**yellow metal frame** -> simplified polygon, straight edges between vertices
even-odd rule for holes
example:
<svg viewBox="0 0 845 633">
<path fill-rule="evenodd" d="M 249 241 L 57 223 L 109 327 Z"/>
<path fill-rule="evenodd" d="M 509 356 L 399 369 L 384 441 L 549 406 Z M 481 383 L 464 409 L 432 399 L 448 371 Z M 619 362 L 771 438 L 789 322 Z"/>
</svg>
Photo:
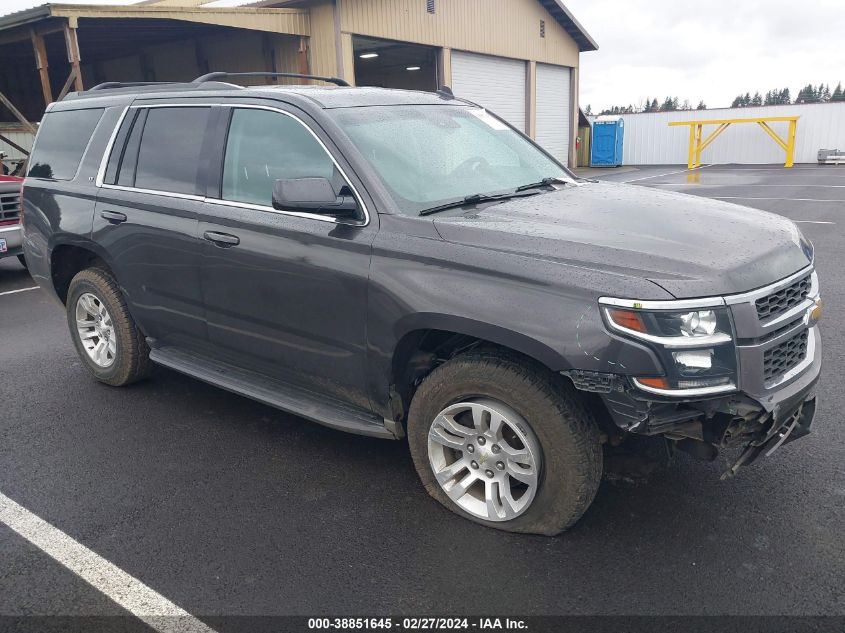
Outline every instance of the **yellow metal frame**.
<svg viewBox="0 0 845 633">
<path fill-rule="evenodd" d="M 701 153 L 728 127 L 734 123 L 757 123 L 785 152 L 786 156 L 785 167 L 790 169 L 793 165 L 797 122 L 799 116 L 781 116 L 777 117 L 766 117 L 723 119 L 684 121 L 675 121 L 669 122 L 669 126 L 689 126 L 688 168 L 693 169 L 701 166 Z M 788 122 L 789 126 L 786 140 L 783 139 L 767 124 L 771 122 Z M 717 125 L 718 127 L 703 138 L 703 125 Z"/>
</svg>

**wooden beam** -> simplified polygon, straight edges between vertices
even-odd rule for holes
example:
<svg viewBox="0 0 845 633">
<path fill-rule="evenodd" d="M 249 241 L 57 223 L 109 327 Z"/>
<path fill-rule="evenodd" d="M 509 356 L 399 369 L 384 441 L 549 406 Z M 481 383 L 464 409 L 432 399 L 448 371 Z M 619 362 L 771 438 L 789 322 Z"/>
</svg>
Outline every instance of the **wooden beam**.
<svg viewBox="0 0 845 633">
<path fill-rule="evenodd" d="M 66 81 L 65 82 L 58 97 L 57 101 L 61 101 L 67 94 L 69 92 L 70 88 L 76 77 L 76 72 L 77 72 L 75 68 L 71 68 L 71 70 Z"/>
<path fill-rule="evenodd" d="M 4 105 L 24 126 L 30 133 L 35 134 L 36 130 L 35 126 L 27 120 L 3 93 L 0 93 L 0 104 Z"/>
<path fill-rule="evenodd" d="M 0 140 L 17 150 L 26 156 L 29 156 L 30 152 L 24 148 L 14 142 L 3 134 L 0 134 Z"/>
<path fill-rule="evenodd" d="M 43 35 L 31 28 L 30 33 L 37 70 L 39 73 L 43 97 L 45 101 L 45 106 L 53 102 L 52 91 L 49 75 L 48 65 L 48 58 Z"/>
<path fill-rule="evenodd" d="M 69 19 L 64 28 L 65 41 L 67 50 L 68 61 L 73 69 L 74 77 L 75 89 L 80 92 L 84 90 L 82 79 L 81 67 L 80 66 L 81 58 L 78 41 L 76 24 L 75 20 Z"/>
</svg>

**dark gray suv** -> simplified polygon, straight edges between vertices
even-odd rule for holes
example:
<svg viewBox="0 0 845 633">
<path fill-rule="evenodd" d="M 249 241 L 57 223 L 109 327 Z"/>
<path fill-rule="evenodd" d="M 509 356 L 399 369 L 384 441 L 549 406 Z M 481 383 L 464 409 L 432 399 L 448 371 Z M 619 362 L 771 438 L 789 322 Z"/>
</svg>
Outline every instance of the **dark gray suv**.
<svg viewBox="0 0 845 633">
<path fill-rule="evenodd" d="M 181 85 L 103 85 L 51 105 L 39 129 L 24 187 L 24 248 L 32 276 L 64 304 L 73 341 L 88 370 L 101 382 L 120 387 L 147 376 L 154 362 L 340 430 L 391 439 L 407 438 L 416 469 L 430 494 L 450 509 L 479 523 L 509 531 L 556 534 L 573 525 L 592 502 L 602 476 L 603 448 L 640 436 L 712 461 L 720 448 L 739 449 L 728 474 L 810 430 L 820 369 L 820 298 L 811 245 L 790 220 L 757 210 L 691 196 L 578 179 L 542 149 L 493 114 L 444 90 L 431 93 L 337 86 L 237 87 L 218 72 Z"/>
</svg>

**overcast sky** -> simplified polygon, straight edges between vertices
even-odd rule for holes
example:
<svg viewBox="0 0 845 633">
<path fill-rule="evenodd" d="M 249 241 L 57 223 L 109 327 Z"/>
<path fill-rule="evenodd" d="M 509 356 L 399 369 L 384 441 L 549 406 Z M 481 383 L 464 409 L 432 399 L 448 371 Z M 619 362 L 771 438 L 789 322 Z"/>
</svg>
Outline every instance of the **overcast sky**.
<svg viewBox="0 0 845 633">
<path fill-rule="evenodd" d="M 638 105 L 648 97 L 663 99 L 669 95 L 689 100 L 694 107 L 702 99 L 709 107 L 728 106 L 737 94 L 757 90 L 762 94 L 771 89 L 789 87 L 794 99 L 799 89 L 808 83 L 827 83 L 833 89 L 838 81 L 845 81 L 845 0 L 666 0 L 563 0 L 575 16 L 599 44 L 599 50 L 581 56 L 581 105 L 590 104 L 594 112 L 613 105 Z M 41 4 L 40 0 L 0 0 L 0 15 Z M 86 0 L 83 4 L 130 4 L 120 0 Z"/>
<path fill-rule="evenodd" d="M 567 6 L 599 45 L 599 51 L 581 54 L 580 86 L 582 107 L 591 104 L 594 112 L 613 105 L 636 105 L 648 96 L 662 101 L 668 95 L 690 100 L 694 107 L 702 98 L 708 107 L 729 106 L 736 94 L 758 90 L 763 94 L 773 88 L 789 87 L 793 100 L 800 88 L 809 83 L 830 83 L 832 91 L 839 80 L 845 82 L 845 4 L 843 0 L 711 0 L 704 2 L 684 0 L 563 0 Z"/>
</svg>

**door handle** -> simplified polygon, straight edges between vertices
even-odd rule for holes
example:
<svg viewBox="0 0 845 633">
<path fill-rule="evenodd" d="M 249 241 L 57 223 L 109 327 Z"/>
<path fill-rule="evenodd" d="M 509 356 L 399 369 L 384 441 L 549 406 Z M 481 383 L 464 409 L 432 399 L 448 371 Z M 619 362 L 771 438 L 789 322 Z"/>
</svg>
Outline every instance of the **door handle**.
<svg viewBox="0 0 845 633">
<path fill-rule="evenodd" d="M 237 236 L 229 234 L 212 231 L 207 231 L 202 235 L 205 239 L 222 247 L 228 247 L 237 245 L 241 242 Z"/>
<path fill-rule="evenodd" d="M 100 213 L 101 218 L 102 218 L 113 224 L 118 224 L 127 221 L 127 217 L 125 213 L 113 211 L 105 210 Z"/>
</svg>

